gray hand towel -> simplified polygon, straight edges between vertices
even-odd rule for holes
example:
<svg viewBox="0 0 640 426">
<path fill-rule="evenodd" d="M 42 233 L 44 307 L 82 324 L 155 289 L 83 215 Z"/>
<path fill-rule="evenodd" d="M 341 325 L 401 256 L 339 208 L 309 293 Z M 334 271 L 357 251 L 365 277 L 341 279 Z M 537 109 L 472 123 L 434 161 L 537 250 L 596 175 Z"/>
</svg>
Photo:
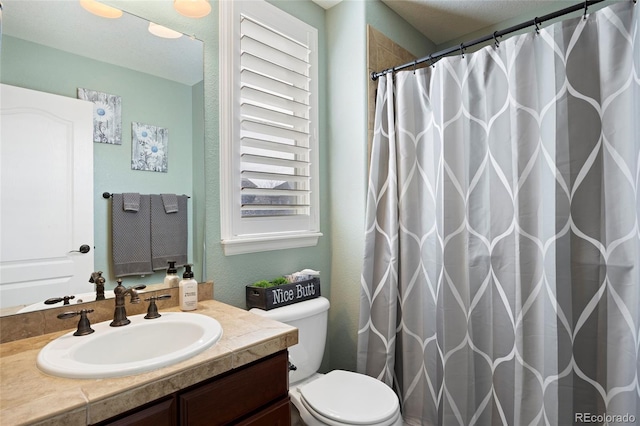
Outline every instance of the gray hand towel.
<svg viewBox="0 0 640 426">
<path fill-rule="evenodd" d="M 161 194 L 162 200 L 164 207 L 166 213 L 174 213 L 179 211 L 178 200 L 177 195 L 175 194 Z"/>
<path fill-rule="evenodd" d="M 177 266 L 181 266 L 187 263 L 188 229 L 187 203 L 188 197 L 183 195 L 177 197 L 177 212 L 171 213 L 167 213 L 161 195 L 151 194 L 151 243 L 152 265 L 154 270 L 166 269 L 168 261 L 175 261 Z"/>
<path fill-rule="evenodd" d="M 140 203 L 140 193 L 122 193 L 123 201 L 123 209 L 126 211 L 132 211 L 136 212 L 139 211 Z"/>
<path fill-rule="evenodd" d="M 123 194 L 113 194 L 112 207 L 112 250 L 114 273 L 116 277 L 132 275 L 140 275 L 153 273 L 151 258 L 150 213 L 150 195 L 141 195 L 139 199 L 139 208 L 137 212 L 123 210 Z"/>
</svg>

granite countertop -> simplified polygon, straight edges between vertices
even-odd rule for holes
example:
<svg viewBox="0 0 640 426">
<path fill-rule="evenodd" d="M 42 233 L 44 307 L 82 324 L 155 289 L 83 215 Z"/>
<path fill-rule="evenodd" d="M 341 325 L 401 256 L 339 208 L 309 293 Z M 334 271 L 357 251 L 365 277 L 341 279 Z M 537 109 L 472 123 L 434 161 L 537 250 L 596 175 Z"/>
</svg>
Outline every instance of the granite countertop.
<svg viewBox="0 0 640 426">
<path fill-rule="evenodd" d="M 50 376 L 43 373 L 36 367 L 36 359 L 39 352 L 47 343 L 69 331 L 56 332 L 0 344 L 0 425 L 44 424 L 51 425 L 84 425 L 99 422 L 202 381 L 295 345 L 299 339 L 297 329 L 288 325 L 257 316 L 244 310 L 213 300 L 198 302 L 197 313 L 210 316 L 219 321 L 223 329 L 223 336 L 214 346 L 185 361 L 150 372 L 118 378 L 96 379 L 69 379 Z M 175 307 L 160 311 L 180 311 Z"/>
</svg>

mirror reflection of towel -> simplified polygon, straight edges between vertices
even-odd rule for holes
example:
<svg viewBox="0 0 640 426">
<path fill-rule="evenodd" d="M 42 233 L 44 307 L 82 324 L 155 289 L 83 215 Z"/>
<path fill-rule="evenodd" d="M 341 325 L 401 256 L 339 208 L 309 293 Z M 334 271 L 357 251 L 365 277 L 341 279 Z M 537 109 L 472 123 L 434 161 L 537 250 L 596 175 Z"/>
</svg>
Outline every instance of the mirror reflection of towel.
<svg viewBox="0 0 640 426">
<path fill-rule="evenodd" d="M 178 200 L 178 198 L 176 194 L 161 194 L 161 196 L 165 211 L 165 213 L 174 213 L 179 211 Z"/>
<path fill-rule="evenodd" d="M 114 271 L 114 276 L 119 277 L 133 275 L 141 275 L 153 273 L 151 258 L 150 235 L 150 195 L 139 195 L 138 211 L 125 211 L 123 203 L 123 194 L 113 194 L 112 207 L 112 251 Z"/>
<path fill-rule="evenodd" d="M 166 269 L 168 260 L 175 261 L 177 266 L 182 266 L 187 263 L 188 230 L 187 209 L 187 205 L 188 197 L 184 195 L 163 194 L 161 195 L 151 194 L 151 246 L 152 268 L 155 270 Z M 173 212 L 166 211 L 166 205 L 163 201 L 165 195 L 171 195 L 176 198 L 176 205 L 168 210 L 178 210 Z M 168 200 L 173 197 L 167 197 Z"/>
</svg>

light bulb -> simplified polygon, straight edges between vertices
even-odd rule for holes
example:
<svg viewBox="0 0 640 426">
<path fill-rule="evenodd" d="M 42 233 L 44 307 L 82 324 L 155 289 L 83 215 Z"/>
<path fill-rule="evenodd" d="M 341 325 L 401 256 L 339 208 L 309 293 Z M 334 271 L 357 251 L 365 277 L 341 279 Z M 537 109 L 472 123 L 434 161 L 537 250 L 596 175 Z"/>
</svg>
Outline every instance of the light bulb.
<svg viewBox="0 0 640 426">
<path fill-rule="evenodd" d="M 149 24 L 148 31 L 152 34 L 159 37 L 171 39 L 176 39 L 182 37 L 183 34 L 177 31 L 168 28 L 161 25 L 150 22 Z"/>
<path fill-rule="evenodd" d="M 181 15 L 192 18 L 198 18 L 203 17 L 209 14 L 211 10 L 211 6 L 207 0 L 174 0 L 174 7 Z"/>
<path fill-rule="evenodd" d="M 122 11 L 113 7 L 100 3 L 95 0 L 80 0 L 81 6 L 86 10 L 98 16 L 111 19 L 120 18 L 123 13 Z"/>
</svg>

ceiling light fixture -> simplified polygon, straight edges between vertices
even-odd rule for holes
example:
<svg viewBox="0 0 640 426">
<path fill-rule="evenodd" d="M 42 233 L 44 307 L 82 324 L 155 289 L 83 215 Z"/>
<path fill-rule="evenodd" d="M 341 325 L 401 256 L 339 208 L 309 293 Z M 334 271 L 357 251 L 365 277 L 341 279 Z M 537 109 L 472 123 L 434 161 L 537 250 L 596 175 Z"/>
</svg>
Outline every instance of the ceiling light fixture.
<svg viewBox="0 0 640 426">
<path fill-rule="evenodd" d="M 182 37 L 183 34 L 177 31 L 168 28 L 161 25 L 150 22 L 148 27 L 148 31 L 152 34 L 159 37 L 170 39 L 176 39 Z"/>
<path fill-rule="evenodd" d="M 178 13 L 184 16 L 192 18 L 200 18 L 205 16 L 209 14 L 211 10 L 211 6 L 207 0 L 174 0 L 174 7 Z"/>
<path fill-rule="evenodd" d="M 113 19 L 122 17 L 123 12 L 122 11 L 113 7 L 100 3 L 95 0 L 80 0 L 81 6 L 86 10 L 96 15 L 101 17 Z"/>
</svg>

